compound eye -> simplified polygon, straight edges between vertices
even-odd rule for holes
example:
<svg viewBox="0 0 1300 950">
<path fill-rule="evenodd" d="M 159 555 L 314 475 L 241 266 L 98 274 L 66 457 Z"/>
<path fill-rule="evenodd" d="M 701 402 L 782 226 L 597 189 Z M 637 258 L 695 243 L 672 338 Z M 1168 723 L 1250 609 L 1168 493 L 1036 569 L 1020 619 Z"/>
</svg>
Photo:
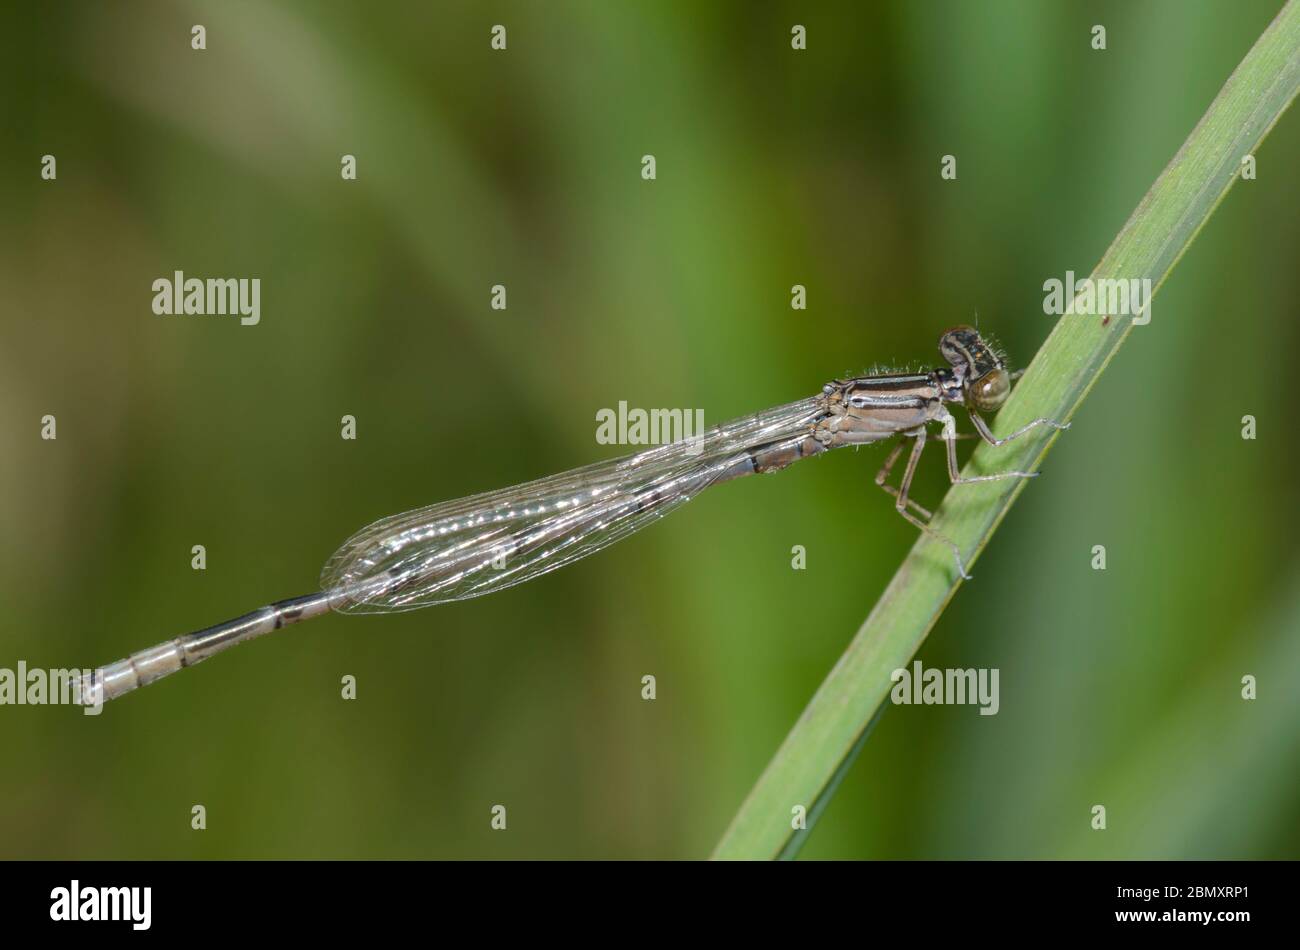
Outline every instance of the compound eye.
<svg viewBox="0 0 1300 950">
<path fill-rule="evenodd" d="M 1011 390 L 1010 378 L 1006 372 L 1000 369 L 991 371 L 969 384 L 968 400 L 978 411 L 996 412 L 1005 402 Z"/>
</svg>

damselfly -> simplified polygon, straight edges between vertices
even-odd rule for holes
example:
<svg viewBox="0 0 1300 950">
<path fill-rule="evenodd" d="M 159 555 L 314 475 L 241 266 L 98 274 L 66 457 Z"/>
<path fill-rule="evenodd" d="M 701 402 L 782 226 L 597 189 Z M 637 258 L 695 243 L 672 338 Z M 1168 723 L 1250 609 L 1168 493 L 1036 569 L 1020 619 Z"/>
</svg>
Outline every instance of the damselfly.
<svg viewBox="0 0 1300 950">
<path fill-rule="evenodd" d="M 928 525 L 931 514 L 908 496 L 931 422 L 941 424 L 950 480 L 957 484 L 1036 475 L 1017 470 L 964 478 L 959 475 L 955 442 L 959 436 L 947 404 L 964 405 L 980 438 L 996 446 L 1017 438 L 1039 425 L 1066 429 L 1067 425 L 1039 418 L 998 439 L 979 413 L 995 413 L 1008 398 L 1014 378 L 999 355 L 969 326 L 960 326 L 943 333 L 938 348 L 949 365 L 927 373 L 871 375 L 829 382 L 818 395 L 714 427 L 693 440 L 673 443 L 510 488 L 435 505 L 382 519 L 353 535 L 324 565 L 320 593 L 280 601 L 235 619 L 163 643 L 90 673 L 81 681 L 83 701 L 97 705 L 254 637 L 335 610 L 345 613 L 394 612 L 485 595 L 541 575 L 608 546 L 681 505 L 709 486 L 751 474 L 778 471 L 798 460 L 839 447 L 899 438 L 874 481 L 894 498 L 897 511 L 920 530 L 951 549 L 960 576 L 968 577 L 959 548 Z M 912 446 L 898 488 L 886 483 L 908 440 Z"/>
</svg>

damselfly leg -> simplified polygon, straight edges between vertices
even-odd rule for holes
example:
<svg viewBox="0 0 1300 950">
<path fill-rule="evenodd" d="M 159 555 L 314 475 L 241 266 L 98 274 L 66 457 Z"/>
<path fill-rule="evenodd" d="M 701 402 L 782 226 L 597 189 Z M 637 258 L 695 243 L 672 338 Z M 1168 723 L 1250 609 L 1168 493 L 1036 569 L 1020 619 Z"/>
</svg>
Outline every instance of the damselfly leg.
<svg viewBox="0 0 1300 950">
<path fill-rule="evenodd" d="M 908 497 L 897 488 L 887 483 L 888 478 L 902 451 L 906 444 L 906 436 L 902 436 L 895 444 L 875 478 L 876 484 L 895 499 L 902 499 L 902 503 L 916 511 L 919 515 L 928 520 L 932 517 L 932 513 Z"/>
<path fill-rule="evenodd" d="M 959 547 L 950 539 L 933 529 L 928 523 L 933 517 L 932 513 L 910 498 L 910 486 L 927 439 L 926 427 L 921 426 L 901 434 L 875 478 L 876 484 L 895 499 L 895 508 L 905 519 L 929 536 L 949 547 L 959 572 L 964 579 L 971 580 L 971 575 L 966 571 Z M 956 450 L 956 440 L 974 437 L 956 430 L 954 418 L 946 411 L 933 418 L 943 424 L 941 438 L 946 444 L 947 468 L 951 484 L 959 485 L 1015 478 L 1035 478 L 1039 473 L 1014 470 L 968 477 L 961 476 Z M 994 437 L 988 426 L 975 410 L 968 410 L 979 437 L 990 445 L 1000 446 L 1019 438 L 1040 425 L 1046 425 L 1059 430 L 1068 429 L 1069 423 L 1062 424 L 1045 418 L 1036 419 L 1002 438 Z M 909 437 L 914 442 L 898 489 L 888 484 L 889 476 Z"/>
<path fill-rule="evenodd" d="M 904 433 L 891 451 L 884 465 L 876 477 L 877 484 L 895 498 L 895 508 L 902 517 L 925 534 L 948 547 L 951 551 L 959 573 L 965 580 L 972 576 L 966 571 L 959 547 L 950 539 L 930 527 L 928 522 L 933 516 L 929 511 L 909 498 L 911 484 L 927 439 L 926 429 L 922 426 Z M 905 444 L 907 438 L 913 439 L 912 448 L 898 489 L 887 484 L 887 479 Z M 925 520 L 909 511 L 909 507 L 917 510 Z"/>
<path fill-rule="evenodd" d="M 959 437 L 955 434 L 950 437 L 944 436 L 947 443 L 947 461 L 950 480 L 953 485 L 992 481 L 1016 477 L 1024 478 L 1037 477 L 1040 473 L 1036 472 L 1008 471 L 977 476 L 961 477 L 956 453 L 955 438 Z M 984 420 L 973 410 L 968 413 L 981 438 L 990 445 L 1000 446 L 1015 440 L 1040 425 L 1047 425 L 1058 430 L 1069 429 L 1069 423 L 1062 424 L 1045 418 L 1036 419 L 1012 433 L 1002 438 L 995 438 Z"/>
<path fill-rule="evenodd" d="M 1064 430 L 1070 428 L 1070 423 L 1060 423 L 1050 419 L 1040 417 L 1030 422 L 1004 437 L 1000 438 L 994 437 L 991 430 L 983 418 L 976 411 L 970 410 L 968 413 L 975 428 L 982 439 L 989 444 L 995 446 L 1000 446 L 1018 438 L 1040 425 L 1045 425 L 1058 430 Z"/>
</svg>

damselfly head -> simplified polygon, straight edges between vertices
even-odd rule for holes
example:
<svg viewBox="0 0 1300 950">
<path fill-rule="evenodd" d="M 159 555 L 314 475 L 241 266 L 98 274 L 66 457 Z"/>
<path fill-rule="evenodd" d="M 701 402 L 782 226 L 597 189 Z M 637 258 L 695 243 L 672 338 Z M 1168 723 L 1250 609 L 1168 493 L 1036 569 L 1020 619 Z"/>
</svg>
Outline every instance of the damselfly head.
<svg viewBox="0 0 1300 950">
<path fill-rule="evenodd" d="M 939 340 L 939 347 L 942 355 L 953 367 L 957 377 L 961 380 L 965 404 L 980 411 L 995 412 L 1004 404 L 1011 391 L 1011 378 L 999 354 L 983 339 L 975 328 L 963 325 L 948 329 Z"/>
</svg>

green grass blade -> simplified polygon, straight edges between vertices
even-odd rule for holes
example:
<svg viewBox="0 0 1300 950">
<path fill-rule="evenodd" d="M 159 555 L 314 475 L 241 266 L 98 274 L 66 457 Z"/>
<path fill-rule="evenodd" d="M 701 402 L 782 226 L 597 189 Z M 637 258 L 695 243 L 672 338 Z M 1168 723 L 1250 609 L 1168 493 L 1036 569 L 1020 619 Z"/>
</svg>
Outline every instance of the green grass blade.
<svg viewBox="0 0 1300 950">
<path fill-rule="evenodd" d="M 722 859 L 763 859 L 794 856 L 808 833 L 792 829 L 792 809 L 802 805 L 812 822 L 825 806 L 888 694 L 892 670 L 907 666 L 959 585 L 948 549 L 922 536 L 913 547 L 859 631 L 810 702 L 726 831 L 712 856 Z M 1243 156 L 1252 153 L 1291 102 L 1300 86 L 1300 0 L 1289 1 L 1239 65 L 1182 146 L 1132 214 L 1092 274 L 1093 280 L 1147 278 L 1157 290 L 1238 176 Z M 1070 419 L 1133 327 L 1130 317 L 1065 316 L 1060 319 L 997 419 L 996 431 L 1004 434 L 1037 417 Z M 935 514 L 934 528 L 959 544 L 969 563 L 974 561 L 1025 484 L 1020 479 L 962 486 L 948 494 Z M 1056 436 L 1052 433 L 1028 436 L 1000 448 L 980 444 L 966 470 L 967 475 L 1014 469 L 1036 470 Z"/>
</svg>

